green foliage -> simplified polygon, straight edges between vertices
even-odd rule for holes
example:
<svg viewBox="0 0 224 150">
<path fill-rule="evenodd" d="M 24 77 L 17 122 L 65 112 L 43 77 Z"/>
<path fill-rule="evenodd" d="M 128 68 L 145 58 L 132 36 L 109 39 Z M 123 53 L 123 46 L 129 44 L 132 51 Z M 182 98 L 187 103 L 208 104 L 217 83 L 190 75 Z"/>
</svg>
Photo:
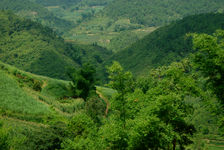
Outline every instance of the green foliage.
<svg viewBox="0 0 224 150">
<path fill-rule="evenodd" d="M 224 28 L 223 27 L 224 14 L 202 14 L 200 15 L 196 15 L 187 17 L 182 20 L 172 23 L 170 25 L 159 28 L 153 32 L 142 39 L 138 41 L 129 47 L 113 55 L 108 62 L 111 62 L 115 60 L 120 62 L 126 70 L 130 70 L 135 75 L 141 75 L 147 73 L 149 69 L 155 68 L 159 66 L 167 65 L 175 61 L 179 61 L 183 58 L 189 55 L 189 53 L 193 52 L 193 48 L 192 39 L 186 36 L 187 33 L 203 33 L 212 34 L 215 30 Z"/>
<path fill-rule="evenodd" d="M 10 111 L 22 114 L 39 115 L 49 114 L 51 113 L 50 109 L 30 96 L 25 92 L 24 92 L 22 88 L 18 86 L 18 84 L 15 79 L 12 78 L 4 72 L 0 70 L 0 83 L 1 81 L 0 88 L 0 105 L 1 109 L 3 109 L 10 110 Z"/>
<path fill-rule="evenodd" d="M 68 51 L 72 51 L 74 56 L 75 48 L 70 45 L 65 43 L 63 39 L 57 36 L 55 32 L 53 32 L 50 28 L 44 27 L 38 23 L 35 23 L 29 20 L 19 18 L 11 13 L 7 12 L 0 12 L 0 24 L 1 28 L 0 33 L 1 31 L 0 48 L 3 50 L 0 54 L 0 60 L 6 63 L 14 65 L 19 68 L 27 71 L 42 75 L 46 75 L 52 77 L 61 78 L 65 79 L 66 77 L 65 73 L 66 67 L 71 65 L 78 66 L 74 57 L 72 61 L 69 57 L 71 57 L 65 53 Z"/>
<path fill-rule="evenodd" d="M 224 60 L 224 47 L 223 49 L 224 41 L 224 31 L 222 30 L 218 30 L 217 32 L 212 35 L 202 34 L 193 34 L 193 41 L 194 47 L 197 51 L 194 58 L 195 63 L 199 69 L 200 70 L 202 71 L 205 77 L 208 77 L 208 83 L 211 84 L 211 87 L 223 105 L 224 103 Z"/>
<path fill-rule="evenodd" d="M 91 118 L 87 115 L 83 113 L 79 113 L 77 114 L 73 117 L 68 125 L 68 132 L 69 136 L 76 137 L 81 137 L 81 136 L 85 137 L 87 136 L 90 131 L 91 133 L 91 128 L 95 127 L 94 126 L 94 123 Z"/>
<path fill-rule="evenodd" d="M 138 1 L 132 0 L 117 0 L 112 3 L 111 3 L 107 6 L 106 7 L 102 13 L 112 18 L 117 19 L 121 18 L 121 17 L 125 18 L 129 18 L 131 22 L 148 25 L 149 26 L 160 26 L 168 23 L 175 20 L 180 19 L 185 16 L 195 14 L 212 12 L 216 11 L 219 9 L 223 10 L 223 1 L 219 0 L 217 0 L 212 2 L 208 0 L 190 0 L 186 1 L 172 0 L 165 0 L 167 1 L 159 0 L 161 1 L 145 0 Z"/>
<path fill-rule="evenodd" d="M 108 85 L 112 88 L 118 92 L 115 99 L 115 105 L 118 111 L 120 111 L 120 119 L 121 119 L 123 123 L 123 127 L 125 127 L 126 121 L 126 103 L 125 96 L 127 93 L 132 91 L 133 85 L 133 81 L 132 74 L 129 72 L 124 72 L 122 67 L 121 66 L 118 62 L 113 62 L 113 64 L 110 68 L 109 66 L 108 69 L 109 77 L 110 81 Z"/>
<path fill-rule="evenodd" d="M 121 123 L 113 120 L 110 120 L 104 125 L 100 128 L 99 133 L 99 138 L 100 136 L 99 142 L 101 145 L 100 149 L 107 149 L 105 148 L 114 149 L 118 149 L 122 150 L 126 149 L 128 145 L 127 143 L 128 139 L 127 134 L 123 127 Z"/>
<path fill-rule="evenodd" d="M 28 0 L 1 0 L 0 5 L 0 9 L 3 10 L 8 10 L 12 11 L 22 17 L 28 18 L 33 20 L 36 21 L 40 22 L 40 23 L 55 29 L 56 31 L 61 32 L 68 30 L 72 27 L 72 22 L 68 21 L 62 19 L 57 17 L 57 16 L 50 12 L 45 8 L 40 5 L 38 4 L 40 3 L 34 3 Z"/>
<path fill-rule="evenodd" d="M 102 118 L 105 114 L 106 109 L 106 105 L 104 101 L 100 98 L 96 96 L 91 96 L 93 97 L 90 97 L 87 101 L 85 105 L 85 108 L 87 113 L 92 119 L 92 121 L 93 119 L 95 123 L 102 123 L 100 122 Z"/>
<path fill-rule="evenodd" d="M 68 74 L 71 80 L 72 80 L 72 84 L 71 84 L 73 89 L 74 95 L 74 96 L 83 98 L 86 102 L 87 99 L 90 95 L 95 93 L 95 74 L 96 70 L 95 69 L 92 65 L 88 64 L 84 64 L 80 70 L 70 70 L 70 72 Z"/>
<path fill-rule="evenodd" d="M 0 121 L 0 150 L 8 150 L 9 148 L 9 144 L 8 139 L 9 141 L 8 130 L 4 127 L 3 126 L 3 122 Z"/>
</svg>

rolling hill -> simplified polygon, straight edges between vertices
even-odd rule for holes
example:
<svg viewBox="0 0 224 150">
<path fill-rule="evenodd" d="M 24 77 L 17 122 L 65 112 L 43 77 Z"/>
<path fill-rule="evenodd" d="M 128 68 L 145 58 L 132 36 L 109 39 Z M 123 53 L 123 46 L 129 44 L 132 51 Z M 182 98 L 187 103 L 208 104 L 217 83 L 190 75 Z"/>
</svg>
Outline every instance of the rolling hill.
<svg viewBox="0 0 224 150">
<path fill-rule="evenodd" d="M 37 75 L 22 71 L 16 68 L 9 65 L 5 64 L 0 61 L 0 121 L 0 129 L 1 131 L 5 129 L 8 133 L 9 138 L 8 142 L 13 146 L 11 148 L 19 150 L 42 149 L 52 147 L 56 148 L 60 147 L 60 143 L 58 144 L 60 140 L 55 132 L 61 124 L 63 126 L 68 119 L 69 118 L 74 115 L 74 113 L 84 107 L 84 101 L 81 99 L 74 99 L 70 97 L 71 93 L 70 86 L 68 81 L 59 80 Z M 56 126 L 53 125 L 56 119 L 57 121 Z M 3 127 L 2 124 L 6 124 Z"/>
<path fill-rule="evenodd" d="M 64 43 L 64 40 L 56 35 L 50 28 L 44 27 L 41 24 L 30 21 L 31 20 L 22 19 L 9 12 L 1 12 L 0 15 L 0 38 L 1 36 L 0 43 L 0 59 L 4 62 L 15 66 L 21 69 L 38 74 L 45 75 L 52 77 L 61 78 L 65 78 L 65 72 L 66 66 L 80 66 L 68 57 L 64 55 L 65 51 L 72 51 L 72 47 L 69 47 L 69 45 Z"/>
<path fill-rule="evenodd" d="M 110 58 L 110 62 L 114 60 L 119 61 L 123 65 L 125 69 L 130 70 L 136 75 L 143 74 L 147 70 L 160 66 L 169 64 L 174 61 L 178 61 L 187 56 L 192 52 L 193 52 L 192 47 L 192 43 L 191 38 L 186 36 L 186 34 L 191 33 L 205 33 L 212 34 L 215 30 L 220 29 L 224 29 L 224 14 L 202 14 L 198 15 L 190 16 L 166 26 L 160 28 L 156 30 L 142 39 L 125 49 L 115 54 Z"/>
<path fill-rule="evenodd" d="M 152 26 L 160 26 L 168 23 L 175 20 L 183 18 L 185 16 L 202 13 L 215 12 L 221 11 L 221 13 L 224 9 L 224 1 L 220 0 L 216 0 L 212 1 L 208 0 L 159 0 L 156 1 L 152 0 L 143 0 L 139 1 L 133 0 L 116 0 L 112 3 L 111 3 L 104 9 L 103 14 L 105 14 L 110 17 L 116 19 L 114 20 L 121 18 L 129 18 L 132 23 L 145 24 L 143 25 Z"/>
<path fill-rule="evenodd" d="M 99 12 L 93 13 L 86 13 L 74 28 L 64 35 L 65 39 L 75 40 L 81 42 L 92 43 L 97 42 L 98 44 L 114 51 L 118 51 L 137 41 L 137 39 L 141 38 L 155 29 L 155 27 L 160 27 L 168 24 L 176 20 L 181 19 L 186 16 L 191 15 L 203 13 L 214 12 L 223 12 L 224 8 L 224 1 L 220 0 L 211 1 L 207 0 L 155 0 L 115 0 L 102 7 Z M 114 43 L 117 39 L 121 39 L 125 43 L 129 43 L 128 45 L 124 44 Z M 78 11 L 84 10 L 81 9 L 74 11 L 76 15 Z M 122 34 L 127 30 L 128 34 Z M 134 38 L 137 36 L 138 38 Z"/>
<path fill-rule="evenodd" d="M 46 26 L 48 26 L 52 28 L 59 33 L 67 31 L 73 26 L 72 23 L 72 22 L 64 20 L 56 16 L 45 8 L 37 3 L 32 2 L 28 0 L 1 0 L 0 3 L 0 10 L 10 10 L 22 17 L 23 17 L 37 21 Z"/>
<path fill-rule="evenodd" d="M 67 67 L 72 67 L 76 68 L 87 62 L 91 62 L 96 65 L 96 67 L 103 63 L 105 59 L 111 55 L 111 52 L 107 50 L 96 45 L 89 46 L 87 45 L 84 46 L 66 42 L 53 31 L 49 27 L 44 27 L 40 24 L 31 21 L 26 19 L 22 19 L 9 12 L 0 12 L 0 51 L 0 59 L 4 62 L 15 66 L 23 70 L 38 74 L 61 79 L 67 79 L 66 71 Z"/>
</svg>

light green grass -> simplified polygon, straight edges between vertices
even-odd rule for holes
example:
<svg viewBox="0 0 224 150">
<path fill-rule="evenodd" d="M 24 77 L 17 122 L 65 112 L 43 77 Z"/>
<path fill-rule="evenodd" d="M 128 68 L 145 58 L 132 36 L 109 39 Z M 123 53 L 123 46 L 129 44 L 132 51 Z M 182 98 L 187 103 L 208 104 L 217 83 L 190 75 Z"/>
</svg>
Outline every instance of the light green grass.
<svg viewBox="0 0 224 150">
<path fill-rule="evenodd" d="M 117 93 L 118 92 L 110 88 L 98 86 L 96 86 L 96 89 L 101 93 L 102 93 L 103 96 L 107 98 L 111 98 L 113 95 Z"/>
<path fill-rule="evenodd" d="M 46 106 L 37 101 L 30 96 L 27 95 L 17 83 L 17 81 L 9 76 L 5 73 L 2 71 L 0 71 L 0 96 L 0 105 L 1 109 L 6 109 L 17 113 L 32 114 L 46 114 L 50 113 L 50 109 Z"/>
<path fill-rule="evenodd" d="M 35 113 L 34 117 L 39 116 L 39 120 L 42 116 L 39 115 L 48 115 L 54 113 L 65 117 L 70 116 L 74 113 L 84 108 L 84 101 L 81 99 L 76 99 L 72 98 L 72 93 L 69 81 L 59 80 L 33 74 L 19 70 L 18 69 L 0 62 L 0 90 L 1 88 L 0 95 L 0 108 L 4 111 L 10 111 L 6 114 L 17 118 L 29 120 Z M 41 90 L 39 91 L 34 90 L 34 85 L 33 81 L 40 82 Z"/>
</svg>

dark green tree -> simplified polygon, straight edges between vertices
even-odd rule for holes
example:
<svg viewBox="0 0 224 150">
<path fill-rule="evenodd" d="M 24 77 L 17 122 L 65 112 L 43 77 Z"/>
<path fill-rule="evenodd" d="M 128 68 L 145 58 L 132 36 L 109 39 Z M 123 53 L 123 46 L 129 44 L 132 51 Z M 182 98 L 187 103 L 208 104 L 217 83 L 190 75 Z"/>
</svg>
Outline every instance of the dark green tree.
<svg viewBox="0 0 224 150">
<path fill-rule="evenodd" d="M 72 82 L 72 86 L 73 92 L 75 97 L 80 97 L 84 99 L 86 101 L 89 96 L 94 93 L 95 93 L 96 88 L 95 87 L 95 81 L 96 83 L 95 76 L 96 71 L 95 68 L 93 66 L 87 63 L 83 65 L 81 69 L 77 70 L 74 69 L 69 71 L 69 74 L 68 74 Z"/>
<path fill-rule="evenodd" d="M 224 30 L 217 30 L 213 35 L 203 34 L 193 34 L 193 41 L 194 47 L 197 51 L 197 52 L 194 57 L 194 61 L 197 68 L 203 72 L 204 76 L 208 78 L 207 84 L 208 83 L 209 84 L 211 88 L 217 96 L 222 104 L 224 105 Z"/>
</svg>

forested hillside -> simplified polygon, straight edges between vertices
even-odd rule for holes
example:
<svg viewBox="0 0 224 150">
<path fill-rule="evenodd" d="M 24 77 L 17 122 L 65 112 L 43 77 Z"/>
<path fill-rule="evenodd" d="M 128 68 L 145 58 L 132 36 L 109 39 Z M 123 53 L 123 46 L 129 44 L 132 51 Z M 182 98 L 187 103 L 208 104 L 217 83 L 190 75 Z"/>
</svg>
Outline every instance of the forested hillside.
<svg viewBox="0 0 224 150">
<path fill-rule="evenodd" d="M 162 27 L 153 32 L 129 47 L 115 54 L 110 59 L 111 61 L 116 60 L 120 62 L 124 67 L 125 69 L 130 70 L 135 74 L 141 74 L 150 69 L 160 66 L 169 64 L 174 61 L 178 61 L 190 54 L 192 52 L 192 43 L 191 38 L 185 34 L 192 33 L 205 33 L 212 34 L 215 30 L 220 29 L 224 29 L 224 14 L 203 14 L 201 15 L 196 15 L 187 17 L 182 20 L 174 22 L 167 26 Z"/>
<path fill-rule="evenodd" d="M 192 34 L 194 49 L 196 53 L 193 57 L 185 59 L 179 62 L 175 62 L 168 66 L 163 66 L 153 70 L 142 78 L 135 80 L 130 72 L 125 72 L 118 62 L 114 62 L 113 65 L 107 68 L 110 81 L 107 85 L 112 89 L 100 87 L 87 87 L 78 85 L 94 85 L 94 73 L 91 66 L 85 66 L 71 75 L 71 79 L 78 79 L 70 82 L 39 76 L 19 70 L 13 67 L 0 62 L 0 95 L 0 146 L 6 150 L 12 149 L 23 150 L 35 149 L 39 150 L 44 149 L 91 149 L 95 150 L 114 149 L 175 149 L 206 149 L 211 150 L 218 149 L 222 149 L 224 144 L 223 137 L 223 73 L 223 44 L 224 30 L 217 30 L 214 34 L 210 35 L 204 34 Z M 85 91 L 85 89 L 89 89 L 83 99 L 76 99 L 72 98 Z"/>
<path fill-rule="evenodd" d="M 174 21 L 181 19 L 186 16 L 191 15 L 203 13 L 214 12 L 223 12 L 224 8 L 224 1 L 220 0 L 211 1 L 209 0 L 144 0 L 115 0 L 103 7 L 99 7 L 99 11 L 90 11 L 85 13 L 82 18 L 78 21 L 77 26 L 73 28 L 70 32 L 66 33 L 64 37 L 71 40 L 75 40 L 79 42 L 92 43 L 97 42 L 98 44 L 114 51 L 119 51 L 124 48 L 137 41 L 137 38 L 133 38 L 136 36 L 139 38 L 141 38 L 155 29 L 155 27 L 160 27 L 168 24 Z M 118 39 L 121 40 L 125 43 L 121 44 L 119 42 L 115 44 L 114 41 Z M 80 10 L 74 11 L 74 14 L 78 14 L 79 11 L 83 11 L 81 7 Z M 128 34 L 122 34 L 127 30 Z"/>
<path fill-rule="evenodd" d="M 114 19 L 125 18 L 129 18 L 132 23 L 145 24 L 143 25 L 152 26 L 160 26 L 168 23 L 175 20 L 183 18 L 184 16 L 202 13 L 215 12 L 223 12 L 224 8 L 224 1 L 220 0 L 216 0 L 212 1 L 208 0 L 156 0 L 158 1 L 152 0 L 143 0 L 139 1 L 133 0 L 115 0 L 114 2 L 107 6 L 104 10 L 103 14 L 105 14 L 110 17 Z"/>
<path fill-rule="evenodd" d="M 41 24 L 33 22 L 29 20 L 19 18 L 13 14 L 8 12 L 0 12 L 0 38 L 0 59 L 4 62 L 15 66 L 21 69 L 38 74 L 58 78 L 67 79 L 66 70 L 69 66 L 75 67 L 79 67 L 84 63 L 89 61 L 93 61 L 96 66 L 100 65 L 111 53 L 105 49 L 98 46 L 88 46 L 82 47 L 82 45 L 77 46 L 73 44 L 67 43 L 53 31 L 50 28 L 44 27 Z M 89 55 L 93 57 L 85 57 Z"/>
<path fill-rule="evenodd" d="M 114 0 L 29 0 L 37 3 L 38 3 L 44 6 L 64 6 L 66 8 L 71 7 L 84 5 L 89 6 L 94 6 L 105 5 Z"/>
<path fill-rule="evenodd" d="M 0 0 L 0 150 L 223 150 L 224 146 L 224 0 L 218 0 Z"/>
<path fill-rule="evenodd" d="M 60 18 L 59 18 L 52 13 L 48 11 L 48 10 L 37 3 L 34 3 L 28 0 L 1 0 L 0 3 L 0 10 L 10 10 L 22 17 L 28 18 L 41 23 L 46 26 L 48 26 L 59 32 L 63 32 L 67 31 L 72 27 L 72 23 L 69 21 L 64 20 Z"/>
</svg>

